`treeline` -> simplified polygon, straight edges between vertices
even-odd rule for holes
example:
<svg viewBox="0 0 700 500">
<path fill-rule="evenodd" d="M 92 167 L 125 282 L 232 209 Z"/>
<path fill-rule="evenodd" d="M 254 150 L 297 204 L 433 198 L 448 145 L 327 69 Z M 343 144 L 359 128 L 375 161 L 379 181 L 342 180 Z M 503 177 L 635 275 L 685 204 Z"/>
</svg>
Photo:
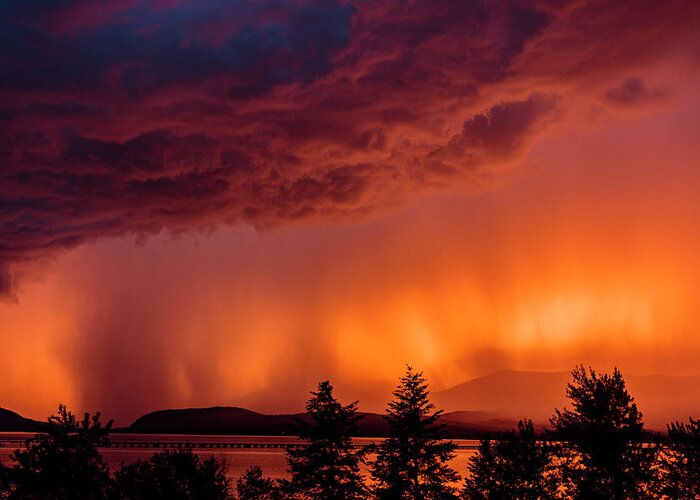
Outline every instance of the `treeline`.
<svg viewBox="0 0 700 500">
<path fill-rule="evenodd" d="M 666 436 L 646 440 L 642 417 L 618 370 L 602 375 L 582 366 L 574 369 L 566 391 L 571 406 L 554 412 L 548 429 L 538 435 L 529 419 L 520 421 L 517 429 L 480 442 L 477 452 L 470 458 L 462 477 L 453 467 L 456 445 L 445 437 L 445 426 L 440 423 L 441 412 L 430 402 L 428 385 L 422 374 L 409 368 L 398 384 L 385 416 L 390 428 L 387 438 L 374 447 L 357 448 L 352 445 L 358 422 L 357 402 L 343 405 L 334 396 L 330 382 L 321 382 L 306 404 L 307 419 L 297 421 L 298 433 L 307 446 L 286 450 L 289 478 L 282 480 L 266 477 L 259 466 L 250 467 L 235 483 L 227 478 L 225 462 L 212 458 L 202 459 L 190 450 L 164 451 L 110 472 L 97 449 L 106 444 L 112 423 L 101 424 L 99 414 L 78 419 L 61 405 L 57 414 L 49 417 L 45 430 L 28 441 L 26 448 L 14 451 L 11 466 L 0 466 L 0 498 L 56 500 L 62 499 L 175 500 L 262 499 L 555 499 L 700 498 L 700 419 L 669 424 Z"/>
</svg>

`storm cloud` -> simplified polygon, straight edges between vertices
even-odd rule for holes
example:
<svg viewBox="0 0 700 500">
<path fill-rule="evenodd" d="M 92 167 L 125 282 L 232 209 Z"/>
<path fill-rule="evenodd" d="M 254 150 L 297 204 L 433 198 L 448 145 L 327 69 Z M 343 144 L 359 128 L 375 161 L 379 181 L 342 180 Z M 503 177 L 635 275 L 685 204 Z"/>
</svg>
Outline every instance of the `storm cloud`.
<svg viewBox="0 0 700 500">
<path fill-rule="evenodd" d="M 0 295 L 12 297 L 26 267 L 59 251 L 103 238 L 127 235 L 147 236 L 165 229 L 174 233 L 224 224 L 249 224 L 266 227 L 301 221 L 353 218 L 437 187 L 463 182 L 516 163 L 537 136 L 579 102 L 604 94 L 604 102 L 633 104 L 652 91 L 638 83 L 663 51 L 696 60 L 700 7 L 694 2 L 576 2 L 494 2 L 483 0 L 345 1 L 122 1 L 108 3 L 73 0 L 6 2 L 0 6 L 0 164 Z"/>
</svg>

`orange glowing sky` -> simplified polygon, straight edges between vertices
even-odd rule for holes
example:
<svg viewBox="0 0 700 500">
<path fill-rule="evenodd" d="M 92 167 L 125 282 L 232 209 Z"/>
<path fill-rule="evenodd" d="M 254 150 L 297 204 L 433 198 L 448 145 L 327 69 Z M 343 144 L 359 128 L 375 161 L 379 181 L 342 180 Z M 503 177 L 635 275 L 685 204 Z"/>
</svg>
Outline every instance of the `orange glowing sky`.
<svg viewBox="0 0 700 500">
<path fill-rule="evenodd" d="M 157 90 L 129 89 L 105 107 L 118 121 L 106 123 L 88 114 L 54 110 L 32 118 L 29 102 L 64 103 L 78 91 L 62 80 L 47 88 L 7 80 L 1 90 L 26 104 L 23 112 L 7 111 L 11 132 L 3 133 L 3 151 L 14 150 L 0 201 L 0 406 L 40 419 L 62 401 L 77 409 L 99 409 L 122 425 L 146 411 L 165 407 L 231 404 L 267 411 L 299 410 L 309 387 L 329 377 L 344 398 L 359 398 L 364 409 L 379 410 L 406 362 L 424 371 L 437 390 L 501 369 L 566 371 L 579 362 L 639 374 L 696 374 L 700 343 L 700 121 L 698 9 L 689 2 L 671 2 L 664 12 L 633 15 L 624 10 L 596 18 L 598 2 L 578 2 L 604 27 L 633 23 L 609 48 L 593 44 L 590 31 L 565 37 L 566 29 L 579 29 L 573 10 L 543 3 L 552 19 L 515 44 L 511 39 L 494 55 L 500 64 L 463 72 L 450 57 L 459 45 L 453 26 L 416 45 L 412 56 L 402 55 L 386 30 L 408 45 L 400 31 L 421 22 L 419 1 L 389 24 L 383 10 L 363 1 L 318 15 L 332 23 L 350 22 L 346 38 L 320 55 L 330 66 L 293 66 L 305 73 L 263 85 L 268 58 L 262 66 L 204 75 L 189 67 L 190 79 L 156 65 Z M 228 127 L 241 135 L 244 122 L 218 114 L 202 101 L 227 78 L 238 85 L 252 80 L 265 88 L 259 94 L 236 86 L 236 98 L 263 145 L 211 131 Z M 105 25 L 114 13 L 82 9 L 74 24 L 41 26 L 62 41 Z M 413 77 L 410 88 L 393 83 L 386 69 L 371 69 L 392 60 Z M 249 158 L 236 172 L 198 161 L 209 152 L 212 158 Z M 107 162 L 111 185 L 125 188 L 112 198 L 101 191 L 100 162 Z M 505 27 L 498 12 L 479 40 L 497 40 Z M 85 106 L 98 106 L 108 90 L 97 86 L 85 95 Z M 23 201 L 53 198 L 60 201 L 32 212 Z M 344 85 L 357 75 L 353 105 L 343 101 Z M 238 27 L 218 25 L 204 32 L 230 36 Z M 647 27 L 654 15 L 678 25 Z M 32 126 L 52 139 L 27 139 Z M 476 51 L 491 51 L 491 45 L 468 39 Z M 115 12 L 130 13 L 131 2 L 116 2 Z M 379 107 L 395 97 L 411 105 Z M 55 139 L 61 127 L 71 127 L 69 138 Z M 45 161 L 47 171 L 25 173 Z M 359 105 L 363 92 L 378 99 Z M 147 130 L 167 130 L 157 141 Z M 147 163 L 157 148 L 158 164 Z M 173 173 L 156 178 L 153 169 Z M 279 133 L 284 126 L 303 132 Z M 272 18 L 297 19 L 278 12 Z"/>
</svg>

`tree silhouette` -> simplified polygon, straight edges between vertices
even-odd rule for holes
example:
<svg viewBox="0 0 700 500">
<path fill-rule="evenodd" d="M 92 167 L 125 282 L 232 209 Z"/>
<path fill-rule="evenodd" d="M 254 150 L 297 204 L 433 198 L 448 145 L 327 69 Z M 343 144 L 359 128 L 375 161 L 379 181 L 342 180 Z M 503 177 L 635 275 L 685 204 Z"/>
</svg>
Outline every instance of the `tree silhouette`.
<svg viewBox="0 0 700 500">
<path fill-rule="evenodd" d="M 511 498 L 524 500 L 550 498 L 554 497 L 554 485 L 548 478 L 548 470 L 550 466 L 550 458 L 547 446 L 537 441 L 532 420 L 521 420 L 518 424 L 518 431 L 505 433 L 496 441 L 481 440 L 476 454 L 470 458 L 468 469 L 470 473 L 466 480 L 462 496 L 469 499 L 507 499 Z"/>
<path fill-rule="evenodd" d="M 445 426 L 437 423 L 442 412 L 438 411 L 433 412 L 434 406 L 428 399 L 428 385 L 422 374 L 407 367 L 407 372 L 400 380 L 399 385 L 393 393 L 394 398 L 388 405 L 387 413 L 385 417 L 389 424 L 389 437 L 378 447 L 376 459 L 372 465 L 372 476 L 375 481 L 375 493 L 379 498 L 396 499 L 440 499 L 456 497 L 457 490 L 450 484 L 459 481 L 459 475 L 447 464 L 455 455 L 456 444 L 445 440 Z"/>
<path fill-rule="evenodd" d="M 700 420 L 695 420 L 691 418 L 688 424 L 676 422 L 667 426 L 668 435 L 667 448 L 664 453 L 663 468 L 663 483 L 662 492 L 670 498 L 681 499 L 695 499 L 700 498 Z"/>
<path fill-rule="evenodd" d="M 49 416 L 42 432 L 26 441 L 26 449 L 14 451 L 10 456 L 15 465 L 5 470 L 6 498 L 29 500 L 81 500 L 104 499 L 109 483 L 109 472 L 97 448 L 107 443 L 112 421 L 103 425 L 100 421 L 100 414 L 91 415 L 86 412 L 81 422 L 61 404 L 56 415 Z"/>
<path fill-rule="evenodd" d="M 0 499 L 4 499 L 8 498 L 11 490 L 11 484 L 10 469 L 6 466 L 0 462 Z"/>
<path fill-rule="evenodd" d="M 643 432 L 642 415 L 626 388 L 624 380 L 619 370 L 614 369 L 613 374 L 598 375 L 594 370 L 578 366 L 572 372 L 573 381 L 567 385 L 566 393 L 574 409 L 555 410 L 555 415 L 549 420 L 553 427 L 552 436 L 564 443 L 563 449 L 565 465 L 562 469 L 561 484 L 571 482 L 576 498 L 611 498 L 618 499 L 641 496 L 648 488 L 648 484 L 653 478 L 651 466 L 655 457 L 655 448 L 643 448 L 641 443 Z"/>
<path fill-rule="evenodd" d="M 230 498 L 230 485 L 225 473 L 225 465 L 213 457 L 202 460 L 188 448 L 178 450 L 168 450 L 154 454 L 146 460 L 142 460 L 123 466 L 116 472 L 110 497 L 116 500 L 224 500 Z"/>
<path fill-rule="evenodd" d="M 282 494 L 278 485 L 273 479 L 264 477 L 262 469 L 256 465 L 248 468 L 237 481 L 236 486 L 237 495 L 239 500 L 278 500 L 282 498 Z"/>
<path fill-rule="evenodd" d="M 365 495 L 364 482 L 360 473 L 362 452 L 353 448 L 351 438 L 357 431 L 357 422 L 362 417 L 357 414 L 357 401 L 344 407 L 333 395 L 333 388 L 327 380 L 319 384 L 316 392 L 311 392 L 312 396 L 306 404 L 307 416 L 308 420 L 297 420 L 298 436 L 306 442 L 306 446 L 298 449 L 287 449 L 287 460 L 292 479 L 284 484 L 289 493 L 307 498 L 330 499 L 349 499 L 360 498 Z"/>
</svg>

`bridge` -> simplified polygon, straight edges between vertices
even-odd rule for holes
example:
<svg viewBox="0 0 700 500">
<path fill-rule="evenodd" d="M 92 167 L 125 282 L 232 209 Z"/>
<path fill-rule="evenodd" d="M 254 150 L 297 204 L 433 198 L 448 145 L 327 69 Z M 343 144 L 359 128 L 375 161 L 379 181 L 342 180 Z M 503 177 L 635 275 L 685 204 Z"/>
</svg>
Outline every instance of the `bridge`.
<svg viewBox="0 0 700 500">
<path fill-rule="evenodd" d="M 102 448 L 109 449 L 178 449 L 187 448 L 199 450 L 248 449 L 298 449 L 307 446 L 303 443 L 273 443 L 251 442 L 201 442 L 155 440 L 151 441 L 141 440 L 137 441 L 131 440 L 115 440 L 110 442 Z M 26 440 L 22 439 L 2 439 L 0 442 L 0 448 L 18 449 L 26 447 Z M 458 443 L 457 449 L 477 449 L 477 445 L 469 445 Z M 353 448 L 365 448 L 371 444 L 354 444 Z"/>
</svg>

